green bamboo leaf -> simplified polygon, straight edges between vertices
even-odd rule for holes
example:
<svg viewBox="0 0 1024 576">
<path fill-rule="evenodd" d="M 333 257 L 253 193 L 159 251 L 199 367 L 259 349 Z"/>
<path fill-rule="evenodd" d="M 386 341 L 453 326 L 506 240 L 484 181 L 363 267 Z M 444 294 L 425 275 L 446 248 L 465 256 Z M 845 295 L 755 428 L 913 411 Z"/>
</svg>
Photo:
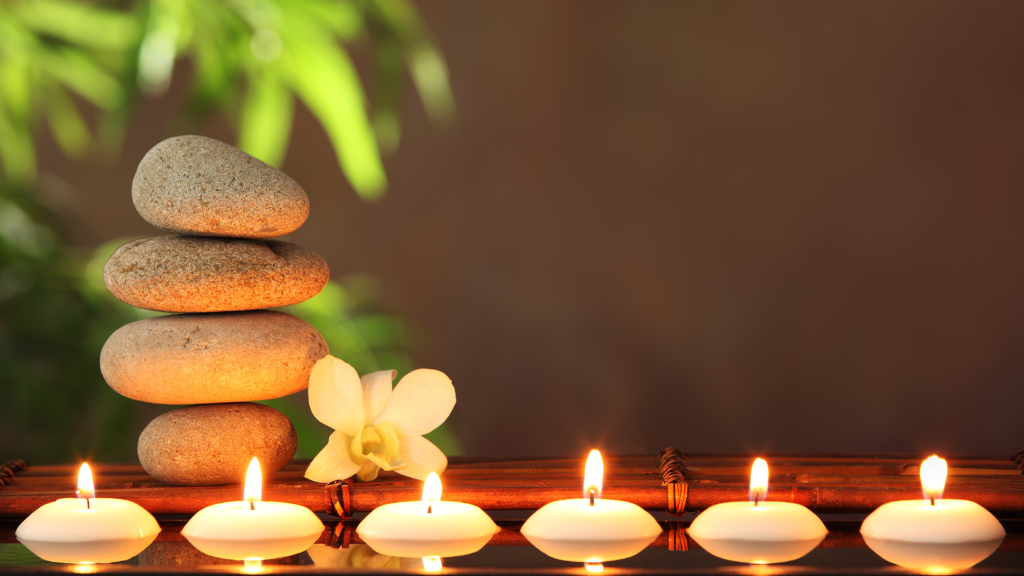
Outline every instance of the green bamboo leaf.
<svg viewBox="0 0 1024 576">
<path fill-rule="evenodd" d="M 288 81 L 305 104 L 323 125 L 335 149 L 341 168 L 357 193 L 365 199 L 372 200 L 382 197 L 386 186 L 386 179 L 375 136 L 365 108 L 362 86 L 351 60 L 333 41 L 299 27 L 281 29 L 283 44 L 281 59 L 282 69 L 289 71 Z"/>
<path fill-rule="evenodd" d="M 119 107 L 122 101 L 122 91 L 117 79 L 108 72 L 96 64 L 94 60 L 80 51 L 72 48 L 64 48 L 48 52 L 42 57 L 42 64 L 45 72 L 75 92 L 99 107 L 108 110 L 113 110 Z"/>
<path fill-rule="evenodd" d="M 439 49 L 433 41 L 427 28 L 415 7 L 407 0 L 373 0 L 372 4 L 374 12 L 402 44 L 405 56 L 413 81 L 428 114 L 436 122 L 447 122 L 454 116 L 455 106 L 451 91 L 447 67 Z"/>
<path fill-rule="evenodd" d="M 454 115 L 455 111 L 454 99 L 451 92 L 447 67 L 443 58 L 435 46 L 429 43 L 424 42 L 412 49 L 408 57 L 408 64 L 411 70 L 413 81 L 431 119 L 440 123 L 448 122 Z"/>
<path fill-rule="evenodd" d="M 34 181 L 36 176 L 36 166 L 34 146 L 29 126 L 20 126 L 11 120 L 8 110 L 0 109 L 0 166 L 7 181 L 18 184 L 28 184 Z"/>
<path fill-rule="evenodd" d="M 98 7 L 93 4 L 67 0 L 32 0 L 34 1 L 16 3 L 14 13 L 23 23 L 36 32 L 88 48 L 115 50 L 131 49 L 138 40 L 141 24 L 137 14 L 120 12 Z"/>
<path fill-rule="evenodd" d="M 181 48 L 190 42 L 192 31 L 192 25 L 187 11 L 195 5 L 181 0 L 151 0 L 148 5 L 149 9 L 144 31 L 139 44 L 137 71 L 137 83 L 146 92 L 153 94 L 162 94 L 169 86 L 175 60 Z"/>
<path fill-rule="evenodd" d="M 33 103 L 30 74 L 30 69 L 22 62 L 0 62 L 0 97 L 5 105 L 11 118 L 31 118 L 33 114 Z"/>
<path fill-rule="evenodd" d="M 282 9 L 289 9 L 289 17 L 301 17 L 325 25 L 342 40 L 350 40 L 356 38 L 363 28 L 364 21 L 361 9 L 353 2 L 349 1 L 323 0 L 292 0 L 286 4 L 282 5 Z"/>
<path fill-rule="evenodd" d="M 193 44 L 194 75 L 188 108 L 190 115 L 197 118 L 204 115 L 212 108 L 223 103 L 233 91 L 241 76 L 239 59 L 235 54 L 238 48 L 226 44 L 226 39 L 198 29 Z"/>
<path fill-rule="evenodd" d="M 292 126 L 293 102 L 290 91 L 267 67 L 263 67 L 250 76 L 250 86 L 242 106 L 238 138 L 238 147 L 249 154 L 273 166 L 281 167 L 287 147 Z"/>
<path fill-rule="evenodd" d="M 384 32 L 375 37 L 374 47 L 376 54 L 376 71 L 372 110 L 373 114 L 373 125 L 382 150 L 386 153 L 391 153 L 397 148 L 401 135 L 399 113 L 402 73 L 402 53 L 400 45 L 391 34 Z"/>
<path fill-rule="evenodd" d="M 56 141 L 66 155 L 73 158 L 80 157 L 87 149 L 90 139 L 90 135 L 85 123 L 74 104 L 63 89 L 57 85 L 53 85 L 46 93 L 46 111 L 49 127 Z"/>
</svg>

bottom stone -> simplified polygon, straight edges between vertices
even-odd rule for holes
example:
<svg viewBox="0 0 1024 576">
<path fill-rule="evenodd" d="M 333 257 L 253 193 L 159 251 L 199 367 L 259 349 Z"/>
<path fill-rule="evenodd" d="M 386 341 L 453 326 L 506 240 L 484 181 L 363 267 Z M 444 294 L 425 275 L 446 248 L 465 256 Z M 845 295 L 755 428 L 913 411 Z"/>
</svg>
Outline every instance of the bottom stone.
<svg viewBox="0 0 1024 576">
<path fill-rule="evenodd" d="M 138 454 L 142 467 L 155 479 L 171 484 L 191 486 L 239 483 L 244 481 L 247 468 L 252 458 L 257 457 L 264 475 L 280 470 L 292 459 L 297 445 L 297 434 L 290 420 L 282 413 L 266 405 L 250 403 L 231 403 L 190 406 L 170 411 L 154 419 L 141 434 L 138 446 Z"/>
</svg>

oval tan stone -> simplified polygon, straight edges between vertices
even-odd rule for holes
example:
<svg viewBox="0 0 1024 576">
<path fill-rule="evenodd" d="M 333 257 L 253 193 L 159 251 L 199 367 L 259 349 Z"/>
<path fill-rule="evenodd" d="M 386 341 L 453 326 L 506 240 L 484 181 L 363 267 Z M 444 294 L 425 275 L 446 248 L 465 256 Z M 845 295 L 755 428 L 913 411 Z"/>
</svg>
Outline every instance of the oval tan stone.
<svg viewBox="0 0 1024 576">
<path fill-rule="evenodd" d="M 303 189 L 286 174 L 230 145 L 208 137 L 190 135 L 169 138 L 154 146 L 140 162 L 132 184 L 132 199 L 139 214 L 149 223 L 163 230 L 190 235 L 219 236 L 250 238 L 270 238 L 290 233 L 301 226 L 309 214 L 309 200 Z"/>
<path fill-rule="evenodd" d="M 104 283 L 115 297 L 135 307 L 166 312 L 214 312 L 252 310 L 284 306 L 304 301 L 318 294 L 328 281 L 330 272 L 324 259 L 315 253 L 298 245 L 272 240 L 265 241 L 177 236 L 161 236 L 128 242 L 114 252 L 104 267 Z"/>
<path fill-rule="evenodd" d="M 196 486 L 243 482 L 251 458 L 257 457 L 264 475 L 280 470 L 291 460 L 297 446 L 297 436 L 291 421 L 279 411 L 261 404 L 235 403 L 191 406 L 171 411 L 156 418 L 146 427 L 139 438 L 138 455 L 143 468 L 154 478 L 170 484 Z"/>
<path fill-rule="evenodd" d="M 101 352 L 100 367 L 106 382 L 119 394 L 137 401 L 161 404 L 186 404 L 240 402 L 273 399 L 307 389 L 310 372 L 316 361 L 328 354 L 328 347 L 317 330 L 299 318 L 275 311 L 174 315 L 140 320 L 121 327 L 109 337 Z"/>
</svg>

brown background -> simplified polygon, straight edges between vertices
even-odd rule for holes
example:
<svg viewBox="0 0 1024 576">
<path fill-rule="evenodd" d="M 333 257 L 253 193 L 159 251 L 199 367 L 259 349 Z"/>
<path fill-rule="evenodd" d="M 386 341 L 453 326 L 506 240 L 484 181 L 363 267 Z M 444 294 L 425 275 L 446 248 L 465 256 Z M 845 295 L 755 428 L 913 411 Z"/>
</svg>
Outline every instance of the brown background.
<svg viewBox="0 0 1024 576">
<path fill-rule="evenodd" d="M 290 238 L 323 253 L 336 276 L 365 271 L 381 278 L 388 306 L 420 326 L 416 359 L 453 377 L 458 393 L 457 419 L 463 443 L 473 455 L 580 454 L 594 444 L 613 451 L 653 451 L 671 443 L 690 451 L 806 450 L 853 451 L 929 450 L 1004 453 L 1024 449 L 1024 193 L 1024 4 L 1013 2 L 608 2 L 503 0 L 421 3 L 449 62 L 459 116 L 447 129 L 430 125 L 414 96 L 407 97 L 403 141 L 388 163 L 390 191 L 377 205 L 360 202 L 342 178 L 325 135 L 307 111 L 299 110 L 285 170 L 306 188 L 314 207 L 307 224 Z M 169 95 L 143 105 L 118 163 L 70 163 L 44 144 L 43 167 L 80 193 L 75 239 L 85 246 L 125 235 L 153 233 L 131 207 L 130 185 L 135 165 L 151 145 L 176 132 L 170 113 L 180 101 L 187 76 L 179 74 Z M 233 142 L 226 122 L 216 120 L 201 131 Z"/>
</svg>

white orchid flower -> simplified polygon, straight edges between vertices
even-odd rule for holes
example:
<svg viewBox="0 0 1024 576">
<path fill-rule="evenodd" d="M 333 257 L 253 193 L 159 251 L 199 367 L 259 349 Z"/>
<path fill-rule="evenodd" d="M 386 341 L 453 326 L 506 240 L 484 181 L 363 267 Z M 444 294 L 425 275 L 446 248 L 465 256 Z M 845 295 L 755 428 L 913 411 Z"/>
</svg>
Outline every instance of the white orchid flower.
<svg viewBox="0 0 1024 576">
<path fill-rule="evenodd" d="M 318 420 L 334 429 L 325 448 L 310 463 L 305 475 L 310 480 L 324 483 L 355 476 L 362 481 L 374 480 L 380 468 L 424 481 L 431 471 L 440 475 L 447 467 L 447 458 L 436 446 L 421 436 L 440 426 L 450 414 L 456 402 L 454 387 L 447 376 L 437 370 L 421 369 L 410 372 L 392 389 L 396 370 L 380 371 L 364 375 L 361 379 L 350 365 L 331 355 L 316 362 L 311 372 L 308 394 L 312 413 Z"/>
</svg>

